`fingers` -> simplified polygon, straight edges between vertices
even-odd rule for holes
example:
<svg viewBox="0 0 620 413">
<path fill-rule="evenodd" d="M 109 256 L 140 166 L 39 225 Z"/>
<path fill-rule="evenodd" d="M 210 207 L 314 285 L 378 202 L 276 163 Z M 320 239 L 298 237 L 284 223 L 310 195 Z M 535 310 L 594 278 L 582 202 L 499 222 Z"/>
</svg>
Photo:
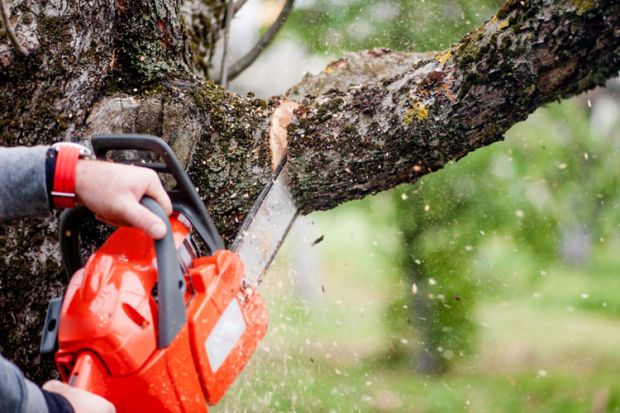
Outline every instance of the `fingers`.
<svg viewBox="0 0 620 413">
<path fill-rule="evenodd" d="M 74 409 L 76 413 L 115 413 L 116 411 L 115 407 L 107 400 L 99 396 L 81 389 L 75 388 L 68 385 L 57 380 L 52 380 L 47 382 L 43 385 L 43 389 L 47 391 L 56 393 L 61 395 L 67 399 Z"/>
<path fill-rule="evenodd" d="M 49 380 L 41 387 L 45 390 L 62 394 L 63 393 L 59 390 L 64 390 L 64 384 L 61 382 L 57 380 Z"/>
<path fill-rule="evenodd" d="M 112 220 L 103 216 L 99 214 L 95 214 L 95 218 L 99 221 L 111 226 L 116 227 L 126 226 L 127 224 L 124 223 L 119 221 Z"/>
<path fill-rule="evenodd" d="M 144 168 L 98 161 L 79 161 L 76 176 L 76 194 L 79 202 L 87 207 L 97 215 L 100 220 L 115 226 L 127 225 L 137 227 L 145 231 L 154 239 L 160 239 L 166 234 L 166 226 L 158 217 L 139 204 L 140 199 L 145 196 L 153 198 L 162 208 L 167 215 L 172 214 L 172 207 L 170 199 L 163 187 L 156 172 Z"/>
<path fill-rule="evenodd" d="M 121 203 L 119 213 L 121 220 L 125 222 L 130 226 L 136 227 L 141 229 L 155 239 L 160 239 L 164 237 L 166 233 L 166 226 L 163 221 L 136 200 L 130 197 Z"/>
<path fill-rule="evenodd" d="M 144 195 L 152 197 L 162 208 L 166 214 L 166 215 L 170 215 L 172 212 L 172 206 L 171 201 L 168 195 L 165 191 L 156 173 L 154 172 L 149 174 L 150 178 L 149 178 L 147 187 Z"/>
</svg>

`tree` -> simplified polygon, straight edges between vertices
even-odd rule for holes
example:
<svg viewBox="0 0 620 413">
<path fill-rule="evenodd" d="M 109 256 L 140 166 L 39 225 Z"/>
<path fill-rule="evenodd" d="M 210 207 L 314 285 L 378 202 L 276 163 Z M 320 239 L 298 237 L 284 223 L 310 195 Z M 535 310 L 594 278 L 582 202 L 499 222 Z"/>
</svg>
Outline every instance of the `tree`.
<svg viewBox="0 0 620 413">
<path fill-rule="evenodd" d="M 105 132 L 151 133 L 167 139 L 192 176 L 224 237 L 230 241 L 285 149 L 289 158 L 289 179 L 296 201 L 304 214 L 414 180 L 501 138 L 505 130 L 545 103 L 569 96 L 602 84 L 620 69 L 620 4 L 610 0 L 581 0 L 558 2 L 508 0 L 491 20 L 445 51 L 434 53 L 400 53 L 381 48 L 345 55 L 316 76 L 307 76 L 284 96 L 263 100 L 235 95 L 208 80 L 215 42 L 221 36 L 227 8 L 223 0 L 184 2 L 165 0 L 154 2 L 103 1 L 87 4 L 19 1 L 3 24 L 7 39 L 0 46 L 0 139 L 3 145 L 47 143 Z M 2 227 L 0 309 L 2 313 L 0 351 L 26 367 L 30 377 L 48 377 L 51 366 L 35 357 L 46 300 L 64 284 L 55 243 L 56 219 L 23 221 Z"/>
</svg>

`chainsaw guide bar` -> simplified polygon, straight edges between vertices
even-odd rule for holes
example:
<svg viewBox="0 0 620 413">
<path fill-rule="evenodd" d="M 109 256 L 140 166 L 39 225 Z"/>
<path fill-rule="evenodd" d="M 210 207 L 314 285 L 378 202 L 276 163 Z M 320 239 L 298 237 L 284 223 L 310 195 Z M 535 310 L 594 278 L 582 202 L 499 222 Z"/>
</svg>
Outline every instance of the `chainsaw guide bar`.
<svg viewBox="0 0 620 413">
<path fill-rule="evenodd" d="M 266 272 L 273 260 L 298 214 L 298 209 L 295 205 L 288 185 L 287 166 L 287 157 L 285 156 L 250 211 L 230 249 L 237 253 L 241 258 L 245 266 L 246 280 L 255 287 L 261 283 Z"/>
</svg>

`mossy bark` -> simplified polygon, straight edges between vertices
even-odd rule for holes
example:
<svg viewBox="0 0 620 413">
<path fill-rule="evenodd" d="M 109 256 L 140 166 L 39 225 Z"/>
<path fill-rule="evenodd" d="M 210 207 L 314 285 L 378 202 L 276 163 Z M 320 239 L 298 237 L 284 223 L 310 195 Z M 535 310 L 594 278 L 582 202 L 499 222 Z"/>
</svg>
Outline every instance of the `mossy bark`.
<svg viewBox="0 0 620 413">
<path fill-rule="evenodd" d="M 415 179 L 502 137 L 504 131 L 546 102 L 574 94 L 600 84 L 620 68 L 620 5 L 612 0 L 587 2 L 509 1 L 494 18 L 443 53 L 416 55 L 377 50 L 351 55 L 331 65 L 319 77 L 308 77 L 289 94 L 302 100 L 288 128 L 291 183 L 297 202 L 304 212 L 326 208 Z M 224 0 L 209 0 L 181 3 L 175 0 L 72 2 L 49 2 L 32 12 L 30 3 L 24 0 L 11 10 L 17 22 L 15 31 L 31 51 L 27 58 L 13 53 L 9 43 L 0 38 L 0 144 L 7 145 L 47 143 L 105 132 L 142 132 L 164 136 L 184 162 L 225 238 L 231 240 L 271 172 L 269 137 L 272 117 L 282 99 L 264 100 L 238 96 L 204 80 L 224 16 Z M 44 363 L 35 355 L 46 302 L 64 283 L 55 242 L 55 218 L 4 224 L 0 233 L 0 313 L 0 351 L 24 367 L 28 375 L 42 381 L 52 373 L 51 363 Z"/>
</svg>

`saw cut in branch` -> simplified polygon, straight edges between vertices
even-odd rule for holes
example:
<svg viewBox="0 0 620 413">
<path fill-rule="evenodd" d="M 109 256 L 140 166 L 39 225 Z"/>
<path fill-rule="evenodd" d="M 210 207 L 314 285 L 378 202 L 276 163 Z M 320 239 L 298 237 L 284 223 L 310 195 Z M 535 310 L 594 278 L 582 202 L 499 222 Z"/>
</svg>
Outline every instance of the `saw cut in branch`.
<svg viewBox="0 0 620 413">
<path fill-rule="evenodd" d="M 28 56 L 28 50 L 21 44 L 17 38 L 12 25 L 9 19 L 9 12 L 7 8 L 4 0 L 0 0 L 0 12 L 5 32 L 9 40 L 15 49 L 18 53 L 24 56 Z"/>
<path fill-rule="evenodd" d="M 233 80 L 249 67 L 260 55 L 273 40 L 290 15 L 294 5 L 294 0 L 287 0 L 276 20 L 268 30 L 250 51 L 231 66 L 228 75 L 229 80 Z"/>
</svg>

